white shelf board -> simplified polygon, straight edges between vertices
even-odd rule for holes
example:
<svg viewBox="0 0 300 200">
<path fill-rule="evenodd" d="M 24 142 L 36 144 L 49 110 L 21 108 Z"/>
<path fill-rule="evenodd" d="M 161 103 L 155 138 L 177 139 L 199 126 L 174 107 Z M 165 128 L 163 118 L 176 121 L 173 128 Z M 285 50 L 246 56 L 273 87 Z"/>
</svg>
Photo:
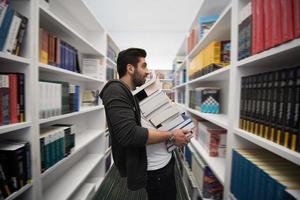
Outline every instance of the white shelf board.
<svg viewBox="0 0 300 200">
<path fill-rule="evenodd" d="M 75 192 L 88 176 L 92 171 L 99 163 L 102 160 L 103 156 L 102 154 L 89 154 L 85 156 L 76 164 L 76 165 L 71 168 L 58 179 L 57 178 L 55 182 L 53 185 L 52 183 L 50 187 L 44 189 L 44 199 L 46 200 L 61 199 L 67 199 Z"/>
<path fill-rule="evenodd" d="M 196 115 L 213 123 L 223 128 L 228 129 L 229 119 L 228 120 L 228 115 L 224 114 L 217 114 L 203 113 L 193 109 L 189 108 L 187 108 L 188 111 Z"/>
<path fill-rule="evenodd" d="M 71 159 L 77 153 L 83 149 L 87 146 L 97 138 L 101 136 L 104 132 L 103 130 L 99 130 L 94 129 L 90 130 L 87 130 L 81 133 L 75 135 L 75 145 L 74 149 L 71 154 L 66 157 L 60 161 L 58 162 L 53 166 L 48 169 L 44 172 L 42 174 L 42 179 L 46 178 L 46 177 L 54 171 L 60 166 L 64 164 L 67 160 Z"/>
<path fill-rule="evenodd" d="M 104 179 L 104 177 L 93 177 L 91 178 L 90 178 L 86 181 L 89 183 L 94 183 L 95 185 L 95 189 L 97 192 Z"/>
<path fill-rule="evenodd" d="M 104 81 L 86 75 L 71 71 L 54 66 L 49 65 L 41 63 L 39 63 L 39 67 L 40 71 L 49 72 L 55 74 L 62 74 L 64 77 L 76 80 L 86 81 L 93 82 L 91 81 L 102 83 L 104 83 Z"/>
<path fill-rule="evenodd" d="M 296 39 L 281 45 L 262 52 L 249 57 L 241 60 L 236 63 L 237 68 L 238 67 L 248 67 L 260 65 L 268 65 L 271 63 L 282 62 L 282 60 L 288 60 L 289 58 L 294 59 L 296 55 L 300 55 L 300 38 L 299 38 L 297 39 Z"/>
<path fill-rule="evenodd" d="M 28 64 L 30 64 L 30 59 L 14 55 L 4 52 L 1 52 L 0 50 L 0 59 L 3 60 L 11 61 L 19 63 Z"/>
<path fill-rule="evenodd" d="M 214 157 L 210 157 L 205 149 L 204 149 L 200 143 L 193 138 L 192 138 L 190 144 L 193 149 L 202 157 L 213 172 L 220 182 L 224 185 L 225 179 L 226 158 Z"/>
<path fill-rule="evenodd" d="M 70 40 L 71 44 L 82 53 L 86 54 L 99 55 L 103 57 L 105 55 L 101 52 L 93 45 L 82 36 L 73 29 L 66 23 L 60 19 L 53 13 L 42 5 L 40 4 L 39 8 L 40 12 L 40 20 L 42 25 L 47 26 L 47 31 L 48 31 L 55 35 L 62 36 L 63 36 L 69 40 Z"/>
<path fill-rule="evenodd" d="M 204 82 L 215 81 L 229 80 L 230 68 L 230 66 L 227 66 L 220 69 L 205 75 L 197 78 L 188 82 L 188 84 L 192 84 L 200 82 Z"/>
<path fill-rule="evenodd" d="M 235 128 L 234 131 L 235 134 L 255 144 L 284 158 L 285 159 L 290 161 L 298 165 L 300 165 L 300 153 L 293 151 L 283 146 L 268 140 L 264 138 L 248 132 L 238 128 Z"/>
<path fill-rule="evenodd" d="M 230 3 L 221 14 L 218 19 L 211 28 L 201 39 L 190 53 L 188 57 L 190 58 L 194 58 L 198 53 L 206 47 L 212 42 L 215 41 L 226 40 L 230 39 L 231 19 L 231 9 L 232 5 Z"/>
<path fill-rule="evenodd" d="M 30 122 L 21 122 L 23 123 L 18 123 L 6 125 L 0 126 L 0 134 L 13 131 L 22 129 L 27 128 L 32 126 L 32 123 Z"/>
<path fill-rule="evenodd" d="M 291 194 L 294 198 L 299 200 L 300 198 L 300 190 L 286 190 L 287 192 Z"/>
<path fill-rule="evenodd" d="M 117 63 L 108 57 L 106 57 L 107 61 L 112 65 L 115 67 L 117 66 Z"/>
<path fill-rule="evenodd" d="M 28 184 L 27 184 L 17 191 L 16 191 L 6 198 L 3 200 L 12 200 L 16 198 L 28 190 L 32 187 L 32 183 Z"/>
<path fill-rule="evenodd" d="M 188 83 L 183 83 L 179 85 L 178 85 L 172 88 L 174 89 L 178 89 L 186 86 L 187 84 Z"/>
<path fill-rule="evenodd" d="M 84 107 L 80 107 L 80 110 L 78 112 L 74 112 L 70 113 L 57 116 L 54 116 L 49 118 L 43 119 L 39 119 L 39 123 L 41 124 L 54 121 L 57 120 L 63 119 L 66 118 L 75 116 L 86 113 L 99 110 L 104 108 L 103 104 L 98 106 L 92 106 Z"/>
</svg>

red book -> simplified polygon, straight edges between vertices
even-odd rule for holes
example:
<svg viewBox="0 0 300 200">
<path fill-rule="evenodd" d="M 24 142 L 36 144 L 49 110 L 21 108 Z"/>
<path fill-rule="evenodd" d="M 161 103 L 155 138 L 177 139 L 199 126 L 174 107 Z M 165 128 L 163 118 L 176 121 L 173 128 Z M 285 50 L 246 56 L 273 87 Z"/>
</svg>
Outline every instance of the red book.
<svg viewBox="0 0 300 200">
<path fill-rule="evenodd" d="M 264 0 L 264 27 L 265 45 L 265 49 L 270 49 L 272 46 L 272 19 L 271 2 L 273 0 Z"/>
<path fill-rule="evenodd" d="M 265 50 L 264 45 L 264 0 L 256 0 L 256 13 L 257 17 L 256 19 L 257 27 L 256 32 L 257 36 L 256 37 L 257 41 L 256 46 L 257 49 L 256 49 L 258 53 L 263 51 Z"/>
<path fill-rule="evenodd" d="M 294 32 L 295 38 L 296 38 L 300 37 L 300 1 L 298 0 L 294 0 L 293 3 L 294 13 L 293 11 L 294 17 Z"/>
<path fill-rule="evenodd" d="M 10 119 L 10 123 L 17 123 L 19 122 L 18 117 L 19 113 L 18 115 L 18 93 L 17 95 L 18 88 L 17 90 L 18 84 L 17 75 L 15 74 L 9 74 L 9 96 L 10 102 L 9 107 L 10 115 L 9 113 Z"/>
<path fill-rule="evenodd" d="M 256 54 L 257 52 L 257 31 L 256 33 L 257 27 L 257 20 L 256 7 L 257 7 L 256 5 L 258 0 L 252 0 L 252 55 Z"/>
<path fill-rule="evenodd" d="M 271 2 L 272 20 L 272 47 L 276 46 L 282 43 L 282 30 L 281 13 L 281 5 L 280 1 L 282 0 L 272 0 Z"/>
<path fill-rule="evenodd" d="M 252 55 L 256 54 L 263 51 L 264 49 L 264 5 L 264 1 L 262 0 L 253 0 L 252 3 L 252 27 Z"/>
<path fill-rule="evenodd" d="M 293 10 L 293 0 L 280 0 L 281 4 L 281 14 L 282 24 L 281 22 L 282 28 L 282 42 L 286 42 L 292 40 L 294 37 L 294 33 Z M 299 3 L 299 0 L 298 1 Z"/>
</svg>

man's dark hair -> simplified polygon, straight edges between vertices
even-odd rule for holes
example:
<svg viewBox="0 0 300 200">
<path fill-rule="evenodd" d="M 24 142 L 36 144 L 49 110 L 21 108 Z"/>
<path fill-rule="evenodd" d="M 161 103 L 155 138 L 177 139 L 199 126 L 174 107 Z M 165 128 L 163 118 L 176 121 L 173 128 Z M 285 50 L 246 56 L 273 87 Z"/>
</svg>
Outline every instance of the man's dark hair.
<svg viewBox="0 0 300 200">
<path fill-rule="evenodd" d="M 117 69 L 119 76 L 119 78 L 123 77 L 126 73 L 127 69 L 127 64 L 130 64 L 136 67 L 140 57 L 146 58 L 146 52 L 144 49 L 136 48 L 130 48 L 120 52 L 118 55 L 117 62 Z"/>
</svg>

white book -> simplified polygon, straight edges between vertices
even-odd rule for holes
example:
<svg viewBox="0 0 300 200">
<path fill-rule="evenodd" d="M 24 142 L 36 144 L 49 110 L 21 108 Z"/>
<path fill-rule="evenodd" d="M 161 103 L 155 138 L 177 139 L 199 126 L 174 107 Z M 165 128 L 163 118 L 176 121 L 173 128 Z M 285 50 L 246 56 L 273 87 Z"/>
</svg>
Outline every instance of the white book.
<svg viewBox="0 0 300 200">
<path fill-rule="evenodd" d="M 135 95 L 146 88 L 150 86 L 150 85 L 155 83 L 156 81 L 156 79 L 152 79 L 146 82 L 146 83 L 139 87 L 138 87 L 133 91 L 132 92 L 133 95 Z"/>
<path fill-rule="evenodd" d="M 174 105 L 170 104 L 170 106 L 166 109 L 151 118 L 150 121 L 153 125 L 157 127 L 158 126 L 163 122 L 170 118 L 171 117 L 179 113 L 179 110 Z"/>
<path fill-rule="evenodd" d="M 55 101 L 55 93 L 56 85 L 55 83 L 51 83 L 51 107 L 50 112 L 51 110 L 51 116 L 55 116 L 55 106 L 56 108 Z"/>
<path fill-rule="evenodd" d="M 162 126 L 157 130 L 164 131 L 168 131 L 173 130 L 171 129 L 177 126 L 177 125 L 182 123 L 184 120 L 181 115 L 178 115 L 172 118 L 169 119 L 171 120 L 168 120 L 162 123 Z"/>
<path fill-rule="evenodd" d="M 143 101 L 140 105 L 140 107 L 142 114 L 146 117 L 151 113 L 163 105 L 169 103 L 170 101 L 170 100 L 166 94 L 160 91 L 159 93 L 156 93 L 156 95 L 151 95 L 148 99 L 147 97 L 147 101 Z"/>
<path fill-rule="evenodd" d="M 138 89 L 136 90 L 139 92 L 133 91 L 133 92 L 136 97 L 141 101 L 145 99 L 153 94 L 158 91 L 162 89 L 162 83 L 158 80 L 154 79 L 152 79 L 156 81 L 152 82 L 149 82 L 152 84 L 148 85 L 146 86 L 148 87 L 143 87 L 145 84 Z"/>
<path fill-rule="evenodd" d="M 56 95 L 56 106 L 58 110 L 58 115 L 61 115 L 62 111 L 62 86 L 61 84 L 57 84 L 57 89 L 55 97 Z"/>
<path fill-rule="evenodd" d="M 16 12 L 14 12 L 14 15 L 11 23 L 10 26 L 5 43 L 4 48 L 3 46 L 3 51 L 10 52 L 13 50 L 17 35 L 22 19 L 18 16 Z"/>
<path fill-rule="evenodd" d="M 166 109 L 170 106 L 170 103 L 168 102 L 164 104 L 152 111 L 151 113 L 146 116 L 148 117 L 144 116 L 149 120 L 154 116 L 161 112 L 162 111 Z"/>
<path fill-rule="evenodd" d="M 39 83 L 39 118 L 42 119 L 43 117 L 42 118 L 43 114 L 43 103 L 42 105 L 43 101 L 43 97 L 42 99 L 43 96 L 42 93 L 43 95 L 42 90 L 42 84 L 44 83 L 40 82 Z"/>
</svg>

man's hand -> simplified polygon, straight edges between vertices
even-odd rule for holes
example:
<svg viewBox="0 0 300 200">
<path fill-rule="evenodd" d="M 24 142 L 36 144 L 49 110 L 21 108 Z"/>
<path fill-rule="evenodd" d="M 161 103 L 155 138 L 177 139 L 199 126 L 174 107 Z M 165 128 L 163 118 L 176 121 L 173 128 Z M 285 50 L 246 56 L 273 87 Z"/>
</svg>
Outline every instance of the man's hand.
<svg viewBox="0 0 300 200">
<path fill-rule="evenodd" d="M 179 129 L 175 129 L 177 130 L 172 131 L 172 133 L 174 137 L 175 140 L 174 143 L 177 147 L 182 147 L 186 145 L 190 142 L 190 130 Z"/>
</svg>

